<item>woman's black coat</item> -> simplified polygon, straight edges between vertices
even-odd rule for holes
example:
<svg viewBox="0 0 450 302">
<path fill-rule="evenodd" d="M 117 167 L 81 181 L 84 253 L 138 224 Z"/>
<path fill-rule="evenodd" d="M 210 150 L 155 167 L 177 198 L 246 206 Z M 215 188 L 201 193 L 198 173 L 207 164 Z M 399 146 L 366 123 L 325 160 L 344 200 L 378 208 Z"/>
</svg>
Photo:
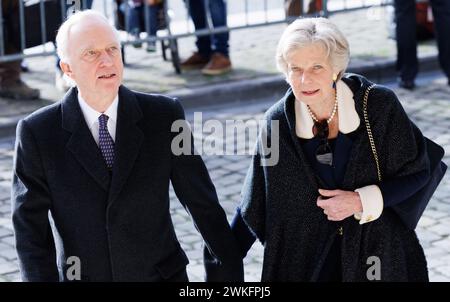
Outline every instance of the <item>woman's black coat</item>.
<svg viewBox="0 0 450 302">
<path fill-rule="evenodd" d="M 343 226 L 342 251 L 342 281 L 367 281 L 368 269 L 374 264 L 372 256 L 378 257 L 380 265 L 381 281 L 428 281 L 426 260 L 414 230 L 409 229 L 402 221 L 401 212 L 394 207 L 384 209 L 382 214 L 377 220 L 360 225 L 354 217 L 350 217 L 338 223 L 329 221 L 321 208 L 316 205 L 319 187 L 324 187 L 320 179 L 316 178 L 302 151 L 295 133 L 294 97 L 290 89 L 285 96 L 268 110 L 265 117 L 269 125 L 267 133 L 268 144 L 277 143 L 270 138 L 276 134 L 270 121 L 279 121 L 279 162 L 275 165 L 265 165 L 269 156 L 263 156 L 267 150 L 260 137 L 243 189 L 243 199 L 240 207 L 242 218 L 250 229 L 265 246 L 262 281 L 316 281 L 334 236 L 338 236 L 337 228 Z M 419 129 L 409 119 L 394 93 L 386 87 L 377 85 L 371 90 L 368 102 L 368 113 L 384 179 L 406 176 L 430 169 L 424 139 Z M 360 125 L 353 135 L 353 143 L 341 190 L 352 190 L 377 183 L 377 171 L 364 122 L 362 105 L 364 93 L 371 84 L 365 77 L 348 73 L 343 79 L 353 92 L 356 110 L 360 118 Z"/>
</svg>

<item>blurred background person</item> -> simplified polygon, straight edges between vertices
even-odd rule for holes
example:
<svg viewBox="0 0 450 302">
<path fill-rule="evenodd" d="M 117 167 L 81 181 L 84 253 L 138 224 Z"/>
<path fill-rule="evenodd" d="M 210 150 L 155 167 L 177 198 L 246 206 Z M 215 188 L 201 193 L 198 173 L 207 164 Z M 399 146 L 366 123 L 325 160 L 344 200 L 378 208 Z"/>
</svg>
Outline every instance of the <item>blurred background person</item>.
<svg viewBox="0 0 450 302">
<path fill-rule="evenodd" d="M 418 71 L 417 44 L 417 37 L 416 30 L 417 26 L 416 15 L 416 0 L 394 0 L 396 27 L 397 59 L 397 69 L 399 72 L 399 86 L 403 88 L 411 90 L 415 88 L 415 81 Z M 430 0 L 434 21 L 434 28 L 439 54 L 439 61 L 442 68 L 448 79 L 448 83 L 450 86 L 450 0 Z"/>
<path fill-rule="evenodd" d="M 127 2 L 123 2 L 120 6 L 121 12 L 125 15 L 128 32 L 136 40 L 140 40 L 140 33 L 145 30 L 149 37 L 156 37 L 158 27 L 159 15 L 163 10 L 163 0 L 128 0 Z M 149 52 L 156 52 L 156 40 L 147 42 L 146 50 Z M 149 20 L 148 29 L 145 20 L 146 11 L 144 11 L 147 10 Z M 141 47 L 143 44 L 138 42 L 132 45 L 137 48 Z"/>
<path fill-rule="evenodd" d="M 286 17 L 294 17 L 303 15 L 304 13 L 308 14 L 312 14 L 318 12 L 322 9 L 322 0 L 285 0 L 285 5 Z M 306 4 L 308 10 L 304 11 L 304 4 Z"/>
<path fill-rule="evenodd" d="M 231 61 L 229 55 L 229 32 L 215 34 L 197 37 L 196 45 L 198 50 L 185 60 L 180 63 L 183 70 L 200 69 L 204 75 L 220 75 L 231 71 L 232 67 Z M 193 21 L 196 30 L 207 29 L 207 22 L 205 6 L 205 0 L 186 0 L 189 7 L 189 13 Z M 211 16 L 212 24 L 214 28 L 218 27 L 227 26 L 227 17 L 226 4 L 224 0 L 209 0 L 209 9 Z"/>
<path fill-rule="evenodd" d="M 22 59 L 5 62 L 0 62 L 0 97 L 9 98 L 19 100 L 30 100 L 39 98 L 40 94 L 40 90 L 29 87 L 21 78 L 21 71 L 22 73 L 21 65 Z M 5 54 L 19 54 L 22 53 L 12 40 L 13 30 L 13 22 L 18 22 L 19 14 L 19 0 L 4 0 L 1 1 L 3 16 L 3 29 L 6 37 L 4 41 L 4 46 Z"/>
</svg>

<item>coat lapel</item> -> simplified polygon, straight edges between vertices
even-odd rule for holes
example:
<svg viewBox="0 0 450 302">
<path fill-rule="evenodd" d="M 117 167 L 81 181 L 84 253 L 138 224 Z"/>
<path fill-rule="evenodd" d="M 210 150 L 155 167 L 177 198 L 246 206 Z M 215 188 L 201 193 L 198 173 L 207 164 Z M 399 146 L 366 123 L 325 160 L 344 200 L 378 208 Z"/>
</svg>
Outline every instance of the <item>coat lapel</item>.
<svg viewBox="0 0 450 302">
<path fill-rule="evenodd" d="M 109 197 L 108 202 L 109 204 L 113 203 L 118 196 L 130 174 L 131 171 L 138 156 L 144 137 L 144 136 L 137 124 L 143 115 L 136 98 L 133 92 L 123 86 L 121 86 L 119 90 L 119 101 L 117 119 L 117 125 L 115 147 L 115 156 Z"/>
<path fill-rule="evenodd" d="M 77 99 L 77 88 L 71 88 L 62 101 L 62 127 L 66 130 L 72 133 L 66 145 L 75 158 L 93 179 L 106 191 L 108 191 L 110 179 L 104 160 L 96 143 L 86 123 Z"/>
</svg>

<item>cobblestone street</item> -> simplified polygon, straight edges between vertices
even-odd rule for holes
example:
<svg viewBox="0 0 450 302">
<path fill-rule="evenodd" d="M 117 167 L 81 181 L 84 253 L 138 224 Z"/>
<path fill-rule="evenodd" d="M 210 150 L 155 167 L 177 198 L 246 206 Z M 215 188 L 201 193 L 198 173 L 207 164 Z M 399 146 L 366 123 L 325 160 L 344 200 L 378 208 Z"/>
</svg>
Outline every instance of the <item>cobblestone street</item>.
<svg viewBox="0 0 450 302">
<path fill-rule="evenodd" d="M 446 151 L 445 163 L 450 166 L 450 87 L 446 85 L 444 77 L 435 76 L 431 79 L 427 79 L 427 85 L 419 84 L 419 88 L 412 92 L 400 89 L 395 89 L 406 110 L 426 136 L 443 146 Z M 450 281 L 450 179 L 448 171 L 439 188 L 426 210 L 416 230 L 427 255 L 429 274 L 431 281 Z M 19 277 L 10 218 L 10 189 L 13 147 L 13 138 L 1 140 L 0 147 L 0 281 L 19 281 Z M 240 192 L 250 159 L 249 155 L 225 155 L 221 156 L 203 156 L 217 190 L 221 204 L 227 213 L 230 222 L 236 207 L 240 200 Z M 195 229 L 190 218 L 171 191 L 171 205 L 173 221 L 176 227 L 177 234 L 190 260 L 188 270 L 190 281 L 202 281 L 204 272 L 201 251 L 202 243 L 201 238 Z M 261 119 L 263 113 L 275 100 L 265 100 L 255 104 L 241 105 L 234 107 L 203 111 L 203 120 L 216 119 L 221 121 L 230 120 L 244 120 Z M 260 243 L 255 243 L 245 260 L 246 281 L 258 281 L 260 277 L 263 251 Z M 234 136 L 227 136 L 225 140 L 228 144 L 234 140 Z M 246 133 L 238 133 L 237 138 L 243 138 Z M 186 112 L 189 119 L 193 116 L 193 112 Z"/>
</svg>

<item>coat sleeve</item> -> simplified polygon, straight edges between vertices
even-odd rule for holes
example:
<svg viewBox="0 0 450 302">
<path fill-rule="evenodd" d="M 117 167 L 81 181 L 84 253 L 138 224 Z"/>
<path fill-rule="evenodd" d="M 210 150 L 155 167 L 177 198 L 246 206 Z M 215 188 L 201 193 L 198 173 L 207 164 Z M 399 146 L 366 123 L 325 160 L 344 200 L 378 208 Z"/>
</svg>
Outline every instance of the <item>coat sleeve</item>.
<svg viewBox="0 0 450 302">
<path fill-rule="evenodd" d="M 383 203 L 384 207 L 391 207 L 401 203 L 406 200 L 419 190 L 425 185 L 428 180 L 430 176 L 428 170 L 423 170 L 423 171 L 410 175 L 401 177 L 393 178 L 387 181 L 384 181 L 379 184 L 379 187 L 382 193 L 383 199 Z"/>
<path fill-rule="evenodd" d="M 35 141 L 33 135 L 26 122 L 22 119 L 17 127 L 11 198 L 12 210 L 12 219 L 20 269 L 23 281 L 59 281 L 56 259 L 56 252 L 51 228 L 49 220 L 49 212 L 51 205 L 51 199 L 44 173 L 39 152 Z"/>
<path fill-rule="evenodd" d="M 172 160 L 171 179 L 174 190 L 179 200 L 193 218 L 195 226 L 202 236 L 205 242 L 204 255 L 204 263 L 206 271 L 206 281 L 243 281 L 243 266 L 239 251 L 238 245 L 232 233 L 224 211 L 220 205 L 217 196 L 215 188 L 210 178 L 201 156 L 195 154 L 192 135 L 185 119 L 184 112 L 178 101 L 175 101 L 175 119 L 185 124 L 183 128 L 183 134 L 178 131 L 173 132 L 174 138 L 182 134 L 183 139 L 182 143 L 184 150 L 189 153 L 174 154 L 173 145 L 172 148 Z M 188 144 L 187 149 L 185 144 Z M 172 142 L 177 141 L 173 139 Z"/>
<path fill-rule="evenodd" d="M 232 221 L 231 226 L 234 235 L 239 245 L 242 257 L 245 258 L 252 245 L 253 245 L 256 239 L 255 235 L 252 232 L 244 221 L 241 214 L 240 208 L 238 207 Z"/>
<path fill-rule="evenodd" d="M 417 224 L 421 216 L 411 215 L 407 213 L 417 213 L 426 206 L 427 201 L 413 198 L 410 197 L 420 189 L 427 181 L 430 175 L 430 164 L 428 159 L 425 139 L 421 132 L 408 117 L 397 97 L 392 91 L 388 91 L 386 98 L 393 101 L 391 112 L 389 116 L 387 128 L 388 133 L 384 137 L 383 146 L 383 156 L 385 160 L 383 177 L 386 183 L 400 183 L 404 180 L 413 181 L 414 177 L 420 176 L 420 186 L 407 190 L 398 190 L 404 191 L 405 195 L 397 198 L 403 202 L 395 204 L 391 207 L 407 227 L 414 228 Z"/>
<path fill-rule="evenodd" d="M 240 214 L 243 220 L 253 234 L 263 245 L 265 241 L 266 213 L 266 200 L 265 195 L 266 185 L 265 180 L 262 154 L 261 149 L 261 136 L 256 144 L 256 145 L 254 154 L 246 176 L 242 191 L 242 200 L 240 206 Z M 246 242 L 245 237 L 249 237 L 242 232 L 241 233 L 239 242 Z"/>
</svg>

